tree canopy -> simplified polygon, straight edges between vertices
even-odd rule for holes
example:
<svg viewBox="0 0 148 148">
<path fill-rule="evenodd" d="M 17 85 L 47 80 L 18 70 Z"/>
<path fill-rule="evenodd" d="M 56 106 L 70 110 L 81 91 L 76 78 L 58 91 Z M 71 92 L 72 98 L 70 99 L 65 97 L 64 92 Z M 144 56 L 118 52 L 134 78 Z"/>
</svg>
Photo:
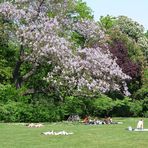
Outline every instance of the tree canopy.
<svg viewBox="0 0 148 148">
<path fill-rule="evenodd" d="M 147 61 L 148 41 L 147 32 L 145 33 L 142 25 L 125 16 L 113 17 L 108 15 L 102 16 L 97 23 L 93 18 L 92 10 L 81 0 L 36 0 L 32 1 L 28 0 L 13 0 L 0 3 L 0 79 L 1 87 L 0 91 L 2 95 L 0 97 L 1 100 L 11 100 L 7 105 L 15 109 L 19 106 L 18 102 L 22 105 L 20 110 L 28 111 L 27 119 L 29 116 L 29 111 L 23 103 L 30 103 L 38 110 L 45 108 L 47 113 L 49 107 L 53 117 L 57 113 L 59 116 L 54 120 L 64 118 L 66 111 L 72 112 L 72 104 L 76 104 L 75 113 L 79 107 L 78 112 L 83 115 L 88 112 L 94 114 L 99 113 L 92 110 L 102 109 L 100 101 L 105 106 L 102 115 L 110 113 L 106 111 L 109 107 L 110 112 L 117 109 L 119 107 L 126 106 L 126 102 L 129 102 L 127 112 L 133 113 L 130 108 L 134 100 L 138 100 L 141 90 L 144 97 L 143 107 L 147 99 L 146 77 L 147 73 Z M 93 99 L 85 101 L 84 97 L 97 99 L 93 102 Z M 129 95 L 132 99 L 125 98 Z M 82 105 L 85 109 L 81 111 Z M 29 110 L 33 109 L 31 105 Z M 5 110 L 2 107 L 2 112 Z M 145 107 L 143 112 L 146 112 Z M 137 111 L 137 114 L 142 113 Z M 99 96 L 100 100 L 97 100 Z"/>
</svg>

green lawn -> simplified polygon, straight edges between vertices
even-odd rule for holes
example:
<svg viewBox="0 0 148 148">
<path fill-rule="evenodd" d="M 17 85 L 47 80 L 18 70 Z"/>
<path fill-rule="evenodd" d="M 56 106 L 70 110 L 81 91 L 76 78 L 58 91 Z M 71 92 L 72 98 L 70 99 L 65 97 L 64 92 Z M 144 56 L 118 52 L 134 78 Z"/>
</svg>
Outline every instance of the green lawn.
<svg viewBox="0 0 148 148">
<path fill-rule="evenodd" d="M 0 123 L 0 148 L 147 148 L 148 146 L 148 132 L 131 132 L 125 129 L 129 126 L 135 127 L 138 120 L 138 118 L 118 118 L 112 120 L 117 120 L 123 122 L 123 124 L 113 125 L 87 125 L 67 123 L 49 123 L 51 124 L 46 123 L 44 127 L 38 128 L 29 128 L 23 125 L 12 123 Z M 73 135 L 65 136 L 60 135 L 58 136 L 52 136 L 50 135 L 46 136 L 40 133 L 45 132 L 50 130 L 59 131 L 64 130 L 68 132 L 73 132 L 74 134 Z M 144 127 L 148 129 L 148 118 L 144 118 Z"/>
</svg>

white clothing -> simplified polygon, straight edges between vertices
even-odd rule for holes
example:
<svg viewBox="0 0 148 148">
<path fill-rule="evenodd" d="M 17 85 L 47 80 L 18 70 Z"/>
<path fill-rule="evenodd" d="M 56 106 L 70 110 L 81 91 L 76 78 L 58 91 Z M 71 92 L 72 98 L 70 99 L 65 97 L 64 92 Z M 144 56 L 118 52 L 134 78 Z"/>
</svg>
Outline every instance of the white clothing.
<svg viewBox="0 0 148 148">
<path fill-rule="evenodd" d="M 137 128 L 139 129 L 143 129 L 143 120 L 139 120 L 137 124 Z"/>
</svg>

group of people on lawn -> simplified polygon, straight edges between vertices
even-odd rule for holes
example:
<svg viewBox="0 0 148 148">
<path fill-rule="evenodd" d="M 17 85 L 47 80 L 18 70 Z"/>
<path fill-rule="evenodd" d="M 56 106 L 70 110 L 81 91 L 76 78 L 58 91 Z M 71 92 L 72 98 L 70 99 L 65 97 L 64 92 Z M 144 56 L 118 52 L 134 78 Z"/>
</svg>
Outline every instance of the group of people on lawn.
<svg viewBox="0 0 148 148">
<path fill-rule="evenodd" d="M 102 120 L 99 120 L 96 116 L 93 120 L 90 116 L 86 116 L 82 122 L 85 124 L 92 124 L 96 125 L 103 124 L 117 124 L 120 122 L 113 122 L 112 118 L 110 117 L 104 116 L 106 117 Z M 137 124 L 137 129 L 143 129 L 144 123 L 143 124 L 143 119 L 140 119 Z"/>
<path fill-rule="evenodd" d="M 93 120 L 90 116 L 86 116 L 82 122 L 85 124 L 95 124 L 93 125 L 102 124 L 116 124 L 116 122 L 113 122 L 111 117 L 104 116 L 106 117 L 102 120 L 99 120 L 96 116 Z"/>
</svg>

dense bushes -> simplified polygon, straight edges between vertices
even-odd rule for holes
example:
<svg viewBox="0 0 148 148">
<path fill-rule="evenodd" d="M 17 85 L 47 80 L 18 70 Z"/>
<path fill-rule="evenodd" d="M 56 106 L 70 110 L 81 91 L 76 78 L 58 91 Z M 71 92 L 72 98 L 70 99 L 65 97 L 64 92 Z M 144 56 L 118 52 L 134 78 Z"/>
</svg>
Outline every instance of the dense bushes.
<svg viewBox="0 0 148 148">
<path fill-rule="evenodd" d="M 146 97 L 142 101 L 140 94 L 142 95 L 140 90 L 139 89 L 140 93 L 137 94 L 137 97 L 139 97 L 139 100 L 133 100 L 129 98 L 116 99 L 112 99 L 108 97 L 105 95 L 100 95 L 96 98 L 82 97 L 73 97 L 75 96 L 65 97 L 65 98 L 63 102 L 55 102 L 55 99 L 49 98 L 49 96 L 38 95 L 33 97 L 31 95 L 29 96 L 23 96 L 22 93 L 23 89 L 20 89 L 16 90 L 13 86 L 9 85 L 1 85 L 0 90 L 0 121 L 9 122 L 33 122 L 58 121 L 62 120 L 67 119 L 69 115 L 73 114 L 77 114 L 81 117 L 83 117 L 87 115 L 104 117 L 105 115 L 116 116 L 143 116 L 147 117 L 148 115 L 147 110 L 148 110 L 147 106 L 148 98 Z"/>
<path fill-rule="evenodd" d="M 16 90 L 13 86 L 9 85 L 0 85 L 0 121 L 9 122 L 33 122 L 56 121 L 60 121 L 63 116 L 61 113 L 61 111 L 60 106 L 55 106 L 57 105 L 49 103 L 45 100 L 43 101 L 30 102 L 32 96 L 23 96 L 22 94 L 22 90 Z"/>
<path fill-rule="evenodd" d="M 22 90 L 16 90 L 13 86 L 9 85 L 1 85 L 0 90 L 0 121 L 3 122 L 49 122 L 65 120 L 67 119 L 69 115 L 73 114 L 77 114 L 82 118 L 87 115 L 94 116 L 103 117 L 107 115 L 110 116 L 143 116 L 147 117 L 148 116 L 147 107 L 148 98 L 146 97 L 143 101 L 135 100 L 135 101 L 127 97 L 119 100 L 120 99 L 112 99 L 108 97 L 105 95 L 100 95 L 96 98 L 82 97 L 73 97 L 75 96 L 65 97 L 65 98 L 63 102 L 59 102 L 51 101 L 52 99 L 51 97 L 48 101 L 47 97 L 40 95 L 40 97 L 38 98 L 32 98 L 32 96 L 23 96 L 22 94 Z M 30 102 L 30 100 L 32 100 L 35 99 L 37 100 Z"/>
<path fill-rule="evenodd" d="M 98 98 L 94 100 L 93 104 L 94 110 L 93 114 L 95 115 L 93 116 L 103 116 L 111 114 L 110 113 L 113 109 L 115 105 L 115 101 L 114 101 L 110 98 L 104 95 L 103 95 Z"/>
<path fill-rule="evenodd" d="M 52 106 L 45 106 L 45 104 L 37 105 L 39 106 L 33 105 L 31 105 L 18 102 L 9 102 L 6 104 L 0 104 L 0 121 L 5 122 L 45 122 L 60 121 L 62 116 L 61 117 L 60 110 L 59 111 L 58 107 Z"/>
</svg>

